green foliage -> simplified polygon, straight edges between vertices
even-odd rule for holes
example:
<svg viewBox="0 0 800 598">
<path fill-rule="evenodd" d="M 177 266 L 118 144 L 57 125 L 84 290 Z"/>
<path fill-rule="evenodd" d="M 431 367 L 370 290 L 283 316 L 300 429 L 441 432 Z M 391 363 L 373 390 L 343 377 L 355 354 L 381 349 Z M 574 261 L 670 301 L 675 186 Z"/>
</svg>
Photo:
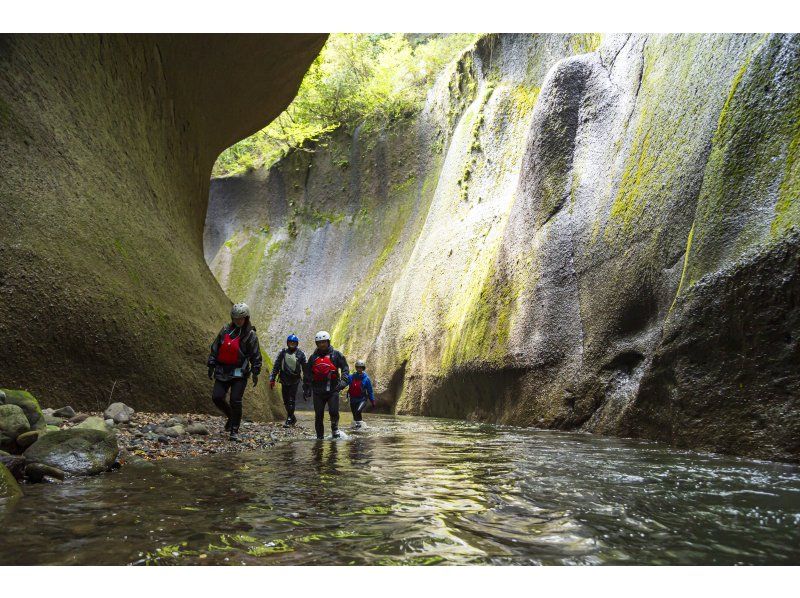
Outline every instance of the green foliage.
<svg viewBox="0 0 800 598">
<path fill-rule="evenodd" d="M 384 127 L 419 110 L 423 104 L 427 90 L 440 71 L 478 38 L 476 34 L 447 34 L 427 36 L 413 36 L 402 34 L 333 34 L 309 70 L 292 104 L 274 121 L 265 128 L 222 152 L 214 166 L 213 177 L 240 173 L 263 165 L 267 167 L 294 149 L 312 151 L 313 143 L 323 141 L 327 134 L 341 127 L 352 130 L 361 123 L 368 129 Z"/>
</svg>

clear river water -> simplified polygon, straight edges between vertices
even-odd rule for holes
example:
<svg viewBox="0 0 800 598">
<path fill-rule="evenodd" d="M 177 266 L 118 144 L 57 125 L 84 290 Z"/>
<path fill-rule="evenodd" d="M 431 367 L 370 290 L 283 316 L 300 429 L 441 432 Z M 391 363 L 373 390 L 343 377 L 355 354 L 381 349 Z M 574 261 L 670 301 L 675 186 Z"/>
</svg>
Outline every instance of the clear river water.
<svg viewBox="0 0 800 598">
<path fill-rule="evenodd" d="M 368 415 L 368 429 L 352 432 L 343 416 L 347 439 L 321 441 L 302 439 L 283 442 L 268 451 L 126 466 L 112 473 L 50 485 L 26 486 L 24 499 L 0 508 L 0 564 L 762 564 L 800 564 L 800 467 L 674 450 L 658 444 L 578 434 L 485 425 L 438 419 Z M 311 430 L 310 414 L 301 414 L 301 424 Z"/>
</svg>

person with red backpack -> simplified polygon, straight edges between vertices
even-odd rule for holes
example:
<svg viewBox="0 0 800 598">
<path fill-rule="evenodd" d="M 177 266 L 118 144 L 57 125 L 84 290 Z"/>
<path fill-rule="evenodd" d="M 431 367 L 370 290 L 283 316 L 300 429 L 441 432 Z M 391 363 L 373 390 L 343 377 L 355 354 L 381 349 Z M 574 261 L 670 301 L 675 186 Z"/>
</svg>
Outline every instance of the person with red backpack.
<svg viewBox="0 0 800 598">
<path fill-rule="evenodd" d="M 349 376 L 349 380 L 348 395 L 350 399 L 350 406 L 356 428 L 361 428 L 363 424 L 362 412 L 368 400 L 374 408 L 375 402 L 373 388 L 371 380 L 366 373 L 366 365 L 364 361 L 360 359 L 355 362 L 356 373 Z"/>
<path fill-rule="evenodd" d="M 238 303 L 232 307 L 230 323 L 224 325 L 212 344 L 210 354 L 207 361 L 208 377 L 215 380 L 212 395 L 213 403 L 228 417 L 224 430 L 230 433 L 230 440 L 239 442 L 239 427 L 241 423 L 243 395 L 249 377 L 252 373 L 254 388 L 262 367 L 262 358 L 255 327 L 251 325 L 249 307 L 244 303 Z M 224 398 L 230 389 L 230 405 Z"/>
<path fill-rule="evenodd" d="M 314 338 L 317 348 L 307 361 L 305 381 L 310 381 L 310 391 L 313 397 L 313 402 L 315 413 L 315 428 L 317 439 L 322 439 L 324 435 L 324 411 L 327 404 L 331 420 L 332 438 L 338 438 L 339 404 L 339 392 L 347 387 L 349 382 L 349 367 L 345 358 L 342 354 L 331 346 L 330 335 L 327 331 L 319 331 Z"/>
</svg>

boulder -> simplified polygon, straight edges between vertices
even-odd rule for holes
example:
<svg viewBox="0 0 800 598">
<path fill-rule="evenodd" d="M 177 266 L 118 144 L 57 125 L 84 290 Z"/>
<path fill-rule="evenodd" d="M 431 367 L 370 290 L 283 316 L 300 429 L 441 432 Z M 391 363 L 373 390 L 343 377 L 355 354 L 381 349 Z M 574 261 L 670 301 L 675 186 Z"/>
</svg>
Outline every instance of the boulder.
<svg viewBox="0 0 800 598">
<path fill-rule="evenodd" d="M 194 435 L 209 435 L 209 430 L 205 425 L 201 423 L 191 423 L 186 429 L 187 433 Z"/>
<path fill-rule="evenodd" d="M 22 408 L 14 404 L 5 404 L 0 406 L 0 432 L 13 441 L 21 434 L 27 432 L 31 429 L 30 424 Z"/>
<path fill-rule="evenodd" d="M 5 404 L 11 404 L 19 406 L 23 411 L 30 425 L 30 429 L 44 429 L 46 425 L 42 411 L 36 398 L 27 391 L 20 390 L 2 389 L 5 394 Z"/>
<path fill-rule="evenodd" d="M 45 431 L 50 432 L 57 431 L 60 429 L 59 426 L 51 425 L 47 425 L 45 429 Z"/>
<path fill-rule="evenodd" d="M 20 449 L 25 449 L 30 446 L 37 441 L 40 435 L 46 433 L 46 431 L 37 430 L 33 430 L 20 434 L 16 439 L 16 443 Z"/>
<path fill-rule="evenodd" d="M 0 405 L 5 404 L 6 395 L 5 392 L 0 390 Z"/>
<path fill-rule="evenodd" d="M 42 411 L 43 415 L 48 416 L 48 415 L 51 416 L 54 414 L 55 410 L 52 408 L 43 408 Z"/>
<path fill-rule="evenodd" d="M 112 419 L 105 419 L 104 422 L 109 428 L 113 428 L 115 424 L 114 420 Z"/>
<path fill-rule="evenodd" d="M 179 425 L 185 426 L 189 423 L 187 418 L 183 416 L 173 416 L 164 422 L 163 427 L 167 428 Z"/>
<path fill-rule="evenodd" d="M 26 464 L 24 471 L 25 476 L 28 481 L 32 483 L 37 483 L 42 482 L 45 477 L 50 477 L 61 480 L 65 479 L 65 472 L 55 467 L 53 467 L 40 463 L 31 462 Z"/>
<path fill-rule="evenodd" d="M 73 475 L 92 475 L 108 470 L 113 464 L 119 451 L 115 435 L 107 431 L 72 428 L 46 434 L 26 450 L 24 455 L 27 460 L 55 467 Z"/>
<path fill-rule="evenodd" d="M 6 434 L 0 431 L 0 452 L 8 454 L 15 450 L 16 446 L 13 438 Z"/>
<path fill-rule="evenodd" d="M 86 420 L 89 416 L 88 414 L 84 413 L 78 413 L 72 417 L 68 420 L 70 423 L 77 424 L 82 422 Z"/>
<path fill-rule="evenodd" d="M 44 418 L 45 426 L 59 426 L 63 424 L 65 420 L 62 418 L 51 415 L 46 415 L 46 414 L 42 417 Z"/>
<path fill-rule="evenodd" d="M 160 435 L 168 437 L 173 438 L 186 434 L 186 430 L 183 425 L 178 424 L 168 427 L 160 427 L 156 429 L 156 433 Z"/>
<path fill-rule="evenodd" d="M 109 430 L 107 423 L 102 418 L 95 416 L 90 416 L 80 423 L 76 425 L 74 429 L 90 429 L 105 432 Z"/>
<path fill-rule="evenodd" d="M 0 500 L 10 498 L 18 497 L 22 495 L 22 490 L 11 472 L 0 462 Z"/>
<path fill-rule="evenodd" d="M 130 421 L 131 416 L 135 413 L 134 409 L 121 402 L 117 402 L 111 404 L 105 411 L 103 415 L 105 419 L 111 419 L 116 423 L 126 423 Z"/>
<path fill-rule="evenodd" d="M 75 410 L 70 406 L 66 406 L 61 408 L 54 411 L 52 415 L 58 417 L 69 419 L 75 416 L 76 414 Z"/>
</svg>

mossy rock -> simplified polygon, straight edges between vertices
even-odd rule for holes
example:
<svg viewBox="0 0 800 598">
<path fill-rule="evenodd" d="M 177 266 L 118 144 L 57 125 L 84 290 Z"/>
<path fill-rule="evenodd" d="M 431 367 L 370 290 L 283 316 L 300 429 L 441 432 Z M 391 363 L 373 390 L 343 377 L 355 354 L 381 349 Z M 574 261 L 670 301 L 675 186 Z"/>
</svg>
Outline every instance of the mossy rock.
<svg viewBox="0 0 800 598">
<path fill-rule="evenodd" d="M 33 430 L 20 434 L 16 439 L 16 443 L 18 447 L 23 450 L 30 446 L 38 440 L 40 436 L 47 432 L 39 430 Z"/>
<path fill-rule="evenodd" d="M 75 429 L 86 429 L 97 430 L 103 432 L 109 431 L 109 427 L 108 427 L 103 419 L 97 416 L 90 416 L 82 422 L 75 427 Z"/>
<path fill-rule="evenodd" d="M 47 433 L 25 451 L 24 456 L 27 460 L 56 467 L 72 475 L 92 475 L 106 471 L 113 465 L 119 451 L 115 435 L 106 431 L 74 428 Z"/>
<path fill-rule="evenodd" d="M 5 404 L 9 405 L 13 404 L 18 406 L 23 410 L 28 421 L 31 429 L 38 430 L 44 429 L 46 425 L 43 414 L 37 399 L 29 392 L 21 390 L 0 389 L 5 395 Z"/>
<path fill-rule="evenodd" d="M 15 440 L 20 435 L 30 431 L 30 425 L 22 408 L 16 405 L 10 404 L 0 405 L 0 432 L 5 436 L 11 440 Z"/>
<path fill-rule="evenodd" d="M 4 464 L 0 463 L 0 500 L 10 498 L 15 498 L 20 496 L 23 494 L 21 489 L 15 478 Z"/>
</svg>

